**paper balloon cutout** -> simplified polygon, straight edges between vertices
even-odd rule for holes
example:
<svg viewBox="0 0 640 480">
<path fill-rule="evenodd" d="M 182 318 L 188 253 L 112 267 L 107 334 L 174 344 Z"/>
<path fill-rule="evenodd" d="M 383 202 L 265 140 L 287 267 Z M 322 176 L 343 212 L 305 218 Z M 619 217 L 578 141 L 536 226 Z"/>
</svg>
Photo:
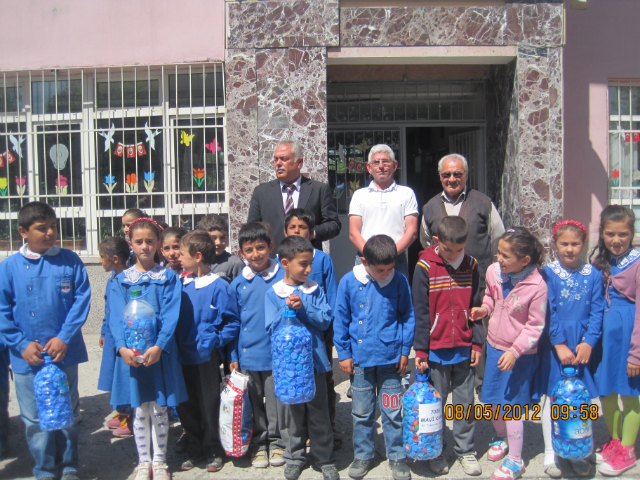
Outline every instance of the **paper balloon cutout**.
<svg viewBox="0 0 640 480">
<path fill-rule="evenodd" d="M 67 148 L 64 144 L 54 144 L 49 151 L 49 155 L 54 166 L 57 170 L 63 170 L 66 166 L 69 155 L 69 152 Z"/>
<path fill-rule="evenodd" d="M 205 144 L 205 147 L 210 150 L 214 154 L 221 151 L 222 149 L 217 141 L 218 140 L 214 138 L 212 142 L 208 144 Z"/>
<path fill-rule="evenodd" d="M 185 145 L 185 146 L 189 147 L 192 140 L 195 135 L 195 134 L 190 135 L 186 132 L 185 131 L 181 131 L 181 139 L 180 143 Z"/>
</svg>

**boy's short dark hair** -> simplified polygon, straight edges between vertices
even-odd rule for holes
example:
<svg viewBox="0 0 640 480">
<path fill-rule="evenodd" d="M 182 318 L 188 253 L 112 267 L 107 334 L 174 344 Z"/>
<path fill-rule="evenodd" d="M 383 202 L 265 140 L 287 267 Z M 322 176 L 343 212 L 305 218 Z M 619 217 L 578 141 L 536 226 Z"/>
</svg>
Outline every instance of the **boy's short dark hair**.
<svg viewBox="0 0 640 480">
<path fill-rule="evenodd" d="M 436 230 L 436 236 L 438 237 L 438 241 L 442 241 L 454 244 L 464 244 L 468 241 L 469 231 L 467 223 L 462 217 L 456 216 L 447 216 L 440 221 Z"/>
<path fill-rule="evenodd" d="M 310 241 L 300 236 L 287 236 L 281 243 L 278 249 L 278 255 L 281 260 L 284 259 L 291 261 L 300 253 L 314 253 L 314 248 Z"/>
<path fill-rule="evenodd" d="M 207 232 L 196 230 L 188 233 L 181 238 L 180 243 L 181 247 L 185 247 L 193 258 L 199 251 L 203 257 L 202 262 L 206 264 L 210 264 L 214 262 L 216 255 L 215 244 Z"/>
<path fill-rule="evenodd" d="M 260 240 L 266 242 L 269 246 L 272 242 L 272 237 L 266 225 L 260 222 L 252 222 L 242 226 L 238 234 L 238 244 L 241 251 L 245 242 L 253 242 Z"/>
<path fill-rule="evenodd" d="M 198 229 L 208 232 L 217 231 L 223 232 L 229 235 L 229 226 L 227 220 L 223 216 L 215 214 L 208 214 L 203 217 L 199 222 Z"/>
<path fill-rule="evenodd" d="M 309 230 L 313 230 L 315 227 L 315 215 L 308 210 L 303 209 L 299 208 L 291 209 L 285 216 L 284 221 L 284 226 L 285 232 L 292 218 L 297 218 L 307 224 Z"/>
<path fill-rule="evenodd" d="M 175 237 L 179 241 L 187 234 L 186 230 L 180 227 L 167 227 L 162 231 L 160 239 L 161 245 L 164 243 L 165 239 Z"/>
<path fill-rule="evenodd" d="M 398 255 L 396 244 L 392 238 L 386 235 L 374 235 L 367 241 L 363 249 L 363 254 L 368 265 L 387 265 L 396 264 Z"/>
<path fill-rule="evenodd" d="M 30 226 L 39 220 L 45 220 L 53 218 L 57 218 L 55 211 L 51 206 L 45 203 L 37 201 L 26 203 L 19 211 L 18 216 L 18 226 L 26 230 L 29 230 Z"/>
</svg>

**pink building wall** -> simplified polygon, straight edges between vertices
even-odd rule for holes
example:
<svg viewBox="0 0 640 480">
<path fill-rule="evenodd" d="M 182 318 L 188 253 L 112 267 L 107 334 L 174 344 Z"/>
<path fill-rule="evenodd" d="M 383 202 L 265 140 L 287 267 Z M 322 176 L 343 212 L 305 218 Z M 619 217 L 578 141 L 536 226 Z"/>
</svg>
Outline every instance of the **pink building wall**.
<svg viewBox="0 0 640 480">
<path fill-rule="evenodd" d="M 591 244 L 597 240 L 600 211 L 608 204 L 608 110 L 607 87 L 609 78 L 629 78 L 640 79 L 640 64 L 637 59 L 640 36 L 637 21 L 640 16 L 640 3 L 636 0 L 588 0 L 588 9 L 580 11 L 566 8 L 566 42 L 564 53 L 564 218 L 579 220 L 589 227 Z"/>
<path fill-rule="evenodd" d="M 137 64 L 158 64 L 224 60 L 225 31 L 224 0 L 4 0 L 2 4 L 3 26 L 0 41 L 0 70 L 21 70 L 59 67 L 128 65 Z"/>
</svg>

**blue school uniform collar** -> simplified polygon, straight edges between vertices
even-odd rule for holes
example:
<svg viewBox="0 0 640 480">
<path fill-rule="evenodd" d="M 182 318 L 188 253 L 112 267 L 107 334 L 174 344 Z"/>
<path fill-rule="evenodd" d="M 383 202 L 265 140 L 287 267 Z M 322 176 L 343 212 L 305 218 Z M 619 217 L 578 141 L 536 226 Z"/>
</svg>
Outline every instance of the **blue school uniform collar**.
<svg viewBox="0 0 640 480">
<path fill-rule="evenodd" d="M 389 284 L 392 280 L 395 274 L 395 268 L 390 275 L 381 281 L 378 281 L 369 274 L 364 265 L 360 264 L 355 266 L 353 269 L 354 277 L 364 285 L 365 285 L 372 280 L 377 282 L 382 289 Z"/>
<path fill-rule="evenodd" d="M 203 288 L 211 284 L 221 277 L 213 272 L 211 272 L 201 277 L 194 277 L 192 273 L 187 275 L 182 278 L 183 285 L 185 286 L 195 281 L 195 288 L 198 289 Z"/>
<path fill-rule="evenodd" d="M 153 268 L 146 272 L 141 272 L 136 269 L 135 265 L 130 267 L 123 272 L 127 281 L 130 283 L 138 283 L 143 277 L 147 277 L 151 279 L 156 281 L 165 279 L 166 268 L 159 265 L 160 264 L 155 264 Z"/>
<path fill-rule="evenodd" d="M 296 286 L 286 284 L 282 279 L 272 287 L 275 292 L 279 297 L 284 298 L 288 298 L 292 294 L 298 289 L 305 294 L 309 294 L 315 291 L 318 287 L 318 285 L 315 281 L 307 279 L 302 285 Z"/>
<path fill-rule="evenodd" d="M 59 254 L 61 249 L 57 245 L 50 248 L 42 254 L 37 253 L 32 251 L 28 248 L 28 244 L 24 244 L 19 250 L 19 251 L 25 258 L 34 260 L 42 257 L 43 256 L 54 256 Z"/>
<path fill-rule="evenodd" d="M 584 276 L 589 276 L 592 271 L 592 265 L 585 262 L 581 262 L 575 269 L 570 269 L 561 264 L 558 259 L 548 265 L 551 270 L 562 280 L 567 280 L 573 273 L 578 273 Z"/>
<path fill-rule="evenodd" d="M 262 276 L 265 280 L 269 280 L 277 274 L 279 267 L 278 262 L 270 258 L 270 263 L 268 267 L 264 270 L 260 272 L 256 272 L 248 266 L 245 266 L 242 271 L 242 275 L 248 280 L 252 279 L 256 276 Z"/>
<path fill-rule="evenodd" d="M 622 255 L 618 256 L 611 255 L 611 264 L 621 269 L 625 268 L 635 261 L 636 259 L 640 257 L 640 253 L 636 248 L 631 248 L 629 251 Z"/>
<path fill-rule="evenodd" d="M 496 262 L 495 266 L 495 270 L 496 276 L 499 282 L 502 283 L 510 282 L 513 287 L 514 287 L 520 282 L 528 277 L 537 267 L 534 265 L 527 265 L 522 271 L 513 274 L 503 273 L 501 270 L 500 264 Z"/>
</svg>

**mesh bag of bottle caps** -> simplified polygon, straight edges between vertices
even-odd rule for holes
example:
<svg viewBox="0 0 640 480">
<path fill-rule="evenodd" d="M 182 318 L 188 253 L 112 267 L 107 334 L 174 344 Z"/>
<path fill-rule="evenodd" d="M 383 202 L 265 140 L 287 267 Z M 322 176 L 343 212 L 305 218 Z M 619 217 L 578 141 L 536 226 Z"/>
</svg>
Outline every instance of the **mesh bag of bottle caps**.
<svg viewBox="0 0 640 480">
<path fill-rule="evenodd" d="M 563 366 L 562 379 L 555 385 L 551 398 L 552 418 L 558 415 L 558 420 L 552 420 L 552 443 L 554 452 L 560 457 L 570 459 L 582 459 L 591 455 L 593 448 L 591 418 L 580 419 L 582 405 L 590 406 L 590 397 L 585 385 L 576 375 L 577 369 L 572 366 Z M 562 419 L 562 405 L 567 405 L 569 417 L 566 421 Z M 565 406 L 565 416 L 567 411 Z"/>
<path fill-rule="evenodd" d="M 297 320 L 295 311 L 285 307 L 285 311 L 282 322 L 273 333 L 271 339 L 274 383 L 276 397 L 282 404 L 297 404 L 311 401 L 315 394 L 315 386 L 312 341 L 311 335 L 307 328 Z"/>
<path fill-rule="evenodd" d="M 237 457 L 243 456 L 248 450 L 253 431 L 252 427 L 253 421 L 251 404 L 249 400 L 247 385 L 250 377 L 235 371 L 224 379 L 224 385 L 220 397 L 219 431 L 221 443 L 227 455 Z"/>
<path fill-rule="evenodd" d="M 428 383 L 429 372 L 419 373 L 416 368 L 415 382 L 406 392 L 403 397 L 403 436 L 405 452 L 410 457 L 416 460 L 426 460 L 433 459 L 441 455 L 443 447 L 443 408 L 440 393 Z"/>
<path fill-rule="evenodd" d="M 52 431 L 70 427 L 73 423 L 73 415 L 68 382 L 66 374 L 60 369 L 52 363 L 52 358 L 48 355 L 44 355 L 45 364 L 34 377 L 34 389 L 35 393 L 39 419 L 41 429 L 45 431 Z"/>
<path fill-rule="evenodd" d="M 123 311 L 123 315 L 125 342 L 126 346 L 134 351 L 134 354 L 138 357 L 138 361 L 142 363 L 142 357 L 149 348 L 155 345 L 156 337 L 156 321 L 154 308 L 147 302 L 141 299 L 141 292 L 138 288 L 131 290 L 131 299 Z"/>
</svg>

